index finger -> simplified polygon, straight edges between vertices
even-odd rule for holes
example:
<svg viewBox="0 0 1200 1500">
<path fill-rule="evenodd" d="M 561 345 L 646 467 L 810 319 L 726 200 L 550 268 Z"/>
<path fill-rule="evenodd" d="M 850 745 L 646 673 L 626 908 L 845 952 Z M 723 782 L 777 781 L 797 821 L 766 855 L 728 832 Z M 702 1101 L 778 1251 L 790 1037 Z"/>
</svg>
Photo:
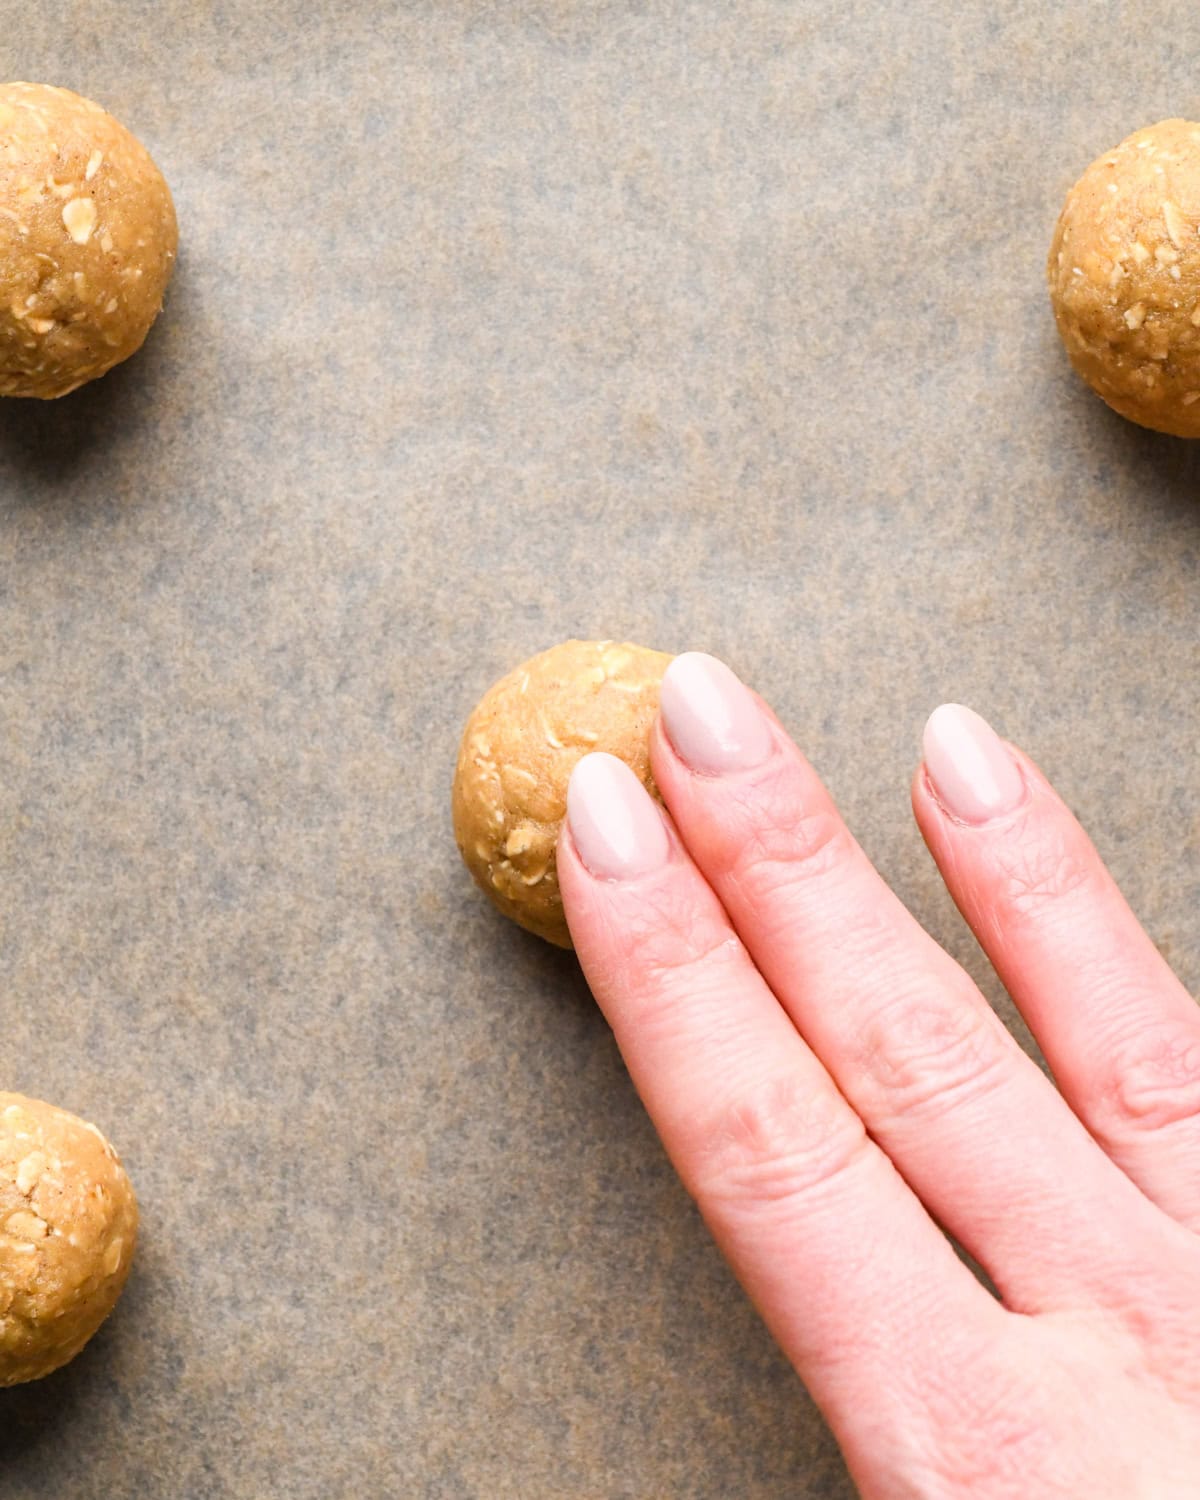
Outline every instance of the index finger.
<svg viewBox="0 0 1200 1500">
<path fill-rule="evenodd" d="M 997 1335 L 1008 1316 L 974 1279 L 793 1026 L 744 949 L 721 906 L 665 818 L 627 767 L 607 755 L 581 759 L 570 782 L 567 821 L 558 843 L 558 873 L 575 948 L 635 1083 L 675 1165 L 736 1273 L 841 1438 L 863 1419 L 879 1424 L 882 1405 L 895 1402 L 906 1416 L 884 1430 L 911 1429 L 915 1389 L 945 1384 L 959 1354 L 965 1368 Z"/>
</svg>

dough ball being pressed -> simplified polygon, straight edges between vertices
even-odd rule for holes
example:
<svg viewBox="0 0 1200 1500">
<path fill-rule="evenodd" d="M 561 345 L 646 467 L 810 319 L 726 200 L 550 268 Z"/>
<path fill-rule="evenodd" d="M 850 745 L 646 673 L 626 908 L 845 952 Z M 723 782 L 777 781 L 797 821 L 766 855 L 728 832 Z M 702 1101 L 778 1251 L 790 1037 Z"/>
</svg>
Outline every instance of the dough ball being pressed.
<svg viewBox="0 0 1200 1500">
<path fill-rule="evenodd" d="M 15 1094 L 0 1092 L 0 1388 L 41 1378 L 68 1362 L 84 1347 L 114 1306 L 126 1280 L 135 1246 L 138 1214 L 134 1191 L 114 1149 L 94 1126 L 59 1108 Z"/>
<path fill-rule="evenodd" d="M 1117 412 L 1143 426 L 1185 437 L 1200 437 L 1200 124 L 1173 118 L 1139 131 L 1093 163 L 1070 191 L 1055 230 L 1048 261 L 1050 295 L 1060 334 L 1076 372 Z"/>
<path fill-rule="evenodd" d="M 575 763 L 590 751 L 606 751 L 625 761 L 656 797 L 649 763 L 648 734 L 658 709 L 660 683 L 672 656 L 632 644 L 571 640 L 536 655 L 500 680 L 487 692 L 468 720 L 461 744 L 452 793 L 454 830 L 460 852 L 476 881 L 502 912 L 530 931 L 559 946 L 572 947 L 556 876 L 556 839 L 565 810 L 567 785 Z"/>
<path fill-rule="evenodd" d="M 0 395 L 54 399 L 103 374 L 139 349 L 160 309 L 177 249 L 177 224 L 170 191 L 147 151 L 124 127 L 98 105 L 66 89 L 15 81 L 0 85 Z"/>
</svg>

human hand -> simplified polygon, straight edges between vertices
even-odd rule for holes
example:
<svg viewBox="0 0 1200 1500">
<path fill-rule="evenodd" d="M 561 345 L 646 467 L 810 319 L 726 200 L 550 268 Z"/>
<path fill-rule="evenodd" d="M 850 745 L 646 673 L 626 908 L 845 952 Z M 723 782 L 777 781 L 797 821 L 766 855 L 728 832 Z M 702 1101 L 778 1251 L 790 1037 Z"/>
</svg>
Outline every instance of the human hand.
<svg viewBox="0 0 1200 1500">
<path fill-rule="evenodd" d="M 1034 766 L 964 708 L 942 707 L 931 718 L 912 795 L 916 819 L 950 891 L 1042 1047 L 1061 1094 L 1016 1044 L 964 971 L 927 935 L 875 873 L 817 778 L 770 712 L 719 661 L 688 653 L 668 668 L 652 744 L 652 767 L 670 822 L 618 760 L 591 754 L 574 770 L 557 860 L 563 896 L 580 962 L 668 1152 L 729 1261 L 831 1424 L 865 1500 L 1142 1500 L 1200 1495 L 1200 1011 L 1138 925 L 1083 831 Z M 940 1223 L 986 1268 L 999 1302 L 954 1254 Z"/>
</svg>

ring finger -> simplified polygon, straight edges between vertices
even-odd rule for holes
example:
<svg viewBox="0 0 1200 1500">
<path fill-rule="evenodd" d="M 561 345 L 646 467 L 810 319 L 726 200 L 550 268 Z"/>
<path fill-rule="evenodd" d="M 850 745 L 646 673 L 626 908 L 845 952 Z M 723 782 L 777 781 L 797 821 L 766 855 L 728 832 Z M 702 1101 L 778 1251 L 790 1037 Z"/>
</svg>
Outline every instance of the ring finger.
<svg viewBox="0 0 1200 1500">
<path fill-rule="evenodd" d="M 1192 1228 L 1200 1228 L 1200 1009 L 1171 971 L 1130 910 L 1085 833 L 1031 761 L 1003 743 L 980 717 L 956 705 L 945 705 L 932 716 L 926 732 L 926 762 L 914 781 L 913 804 L 917 821 L 952 895 L 1039 1042 L 1066 1099 L 1116 1163 L 1171 1216 Z"/>
</svg>

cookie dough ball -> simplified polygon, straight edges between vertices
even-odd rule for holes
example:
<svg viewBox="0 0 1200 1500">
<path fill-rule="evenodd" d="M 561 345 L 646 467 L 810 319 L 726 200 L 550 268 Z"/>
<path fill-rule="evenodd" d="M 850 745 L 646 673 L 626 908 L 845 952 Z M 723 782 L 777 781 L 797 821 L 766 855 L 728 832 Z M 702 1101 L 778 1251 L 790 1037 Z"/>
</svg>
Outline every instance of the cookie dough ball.
<svg viewBox="0 0 1200 1500">
<path fill-rule="evenodd" d="M 656 797 L 649 763 L 648 734 L 658 709 L 660 684 L 671 655 L 634 645 L 572 639 L 534 657 L 492 686 L 469 718 L 462 740 L 452 792 L 454 830 L 459 849 L 474 878 L 501 911 L 528 930 L 563 948 L 572 947 L 556 876 L 556 839 L 566 807 L 567 784 L 575 763 L 590 751 L 606 751 L 624 760 Z"/>
<path fill-rule="evenodd" d="M 11 1093 L 0 1093 L 0 1388 L 43 1377 L 72 1359 L 95 1333 L 116 1302 L 128 1274 L 136 1239 L 138 1215 L 134 1191 L 114 1149 L 94 1126 L 56 1107 Z"/>
<path fill-rule="evenodd" d="M 56 398 L 105 373 L 140 348 L 161 307 L 178 248 L 175 211 L 167 185 L 145 148 L 100 106 L 65 89 L 29 83 L 0 84 L 0 395 Z"/>
<path fill-rule="evenodd" d="M 1055 231 L 1048 262 L 1050 294 L 1059 331 L 1076 371 L 1115 411 L 1141 425 L 1187 438 L 1200 436 L 1200 124 L 1174 118 L 1139 131 L 1093 163 L 1070 191 Z"/>
</svg>

